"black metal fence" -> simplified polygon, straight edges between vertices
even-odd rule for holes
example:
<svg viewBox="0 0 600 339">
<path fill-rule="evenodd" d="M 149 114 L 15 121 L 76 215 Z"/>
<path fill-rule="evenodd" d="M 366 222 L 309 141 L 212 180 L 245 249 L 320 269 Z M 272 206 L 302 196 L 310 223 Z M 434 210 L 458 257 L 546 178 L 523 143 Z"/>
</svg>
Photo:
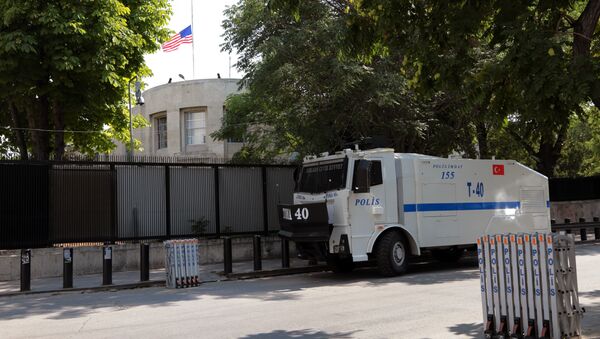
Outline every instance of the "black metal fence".
<svg viewBox="0 0 600 339">
<path fill-rule="evenodd" d="M 566 201 L 589 200 L 600 199 L 600 176 L 594 176 L 590 177 L 568 178 L 553 178 L 549 179 L 550 201 Z"/>
<path fill-rule="evenodd" d="M 163 239 L 194 236 L 217 236 L 228 234 L 268 233 L 279 229 L 276 207 L 277 203 L 291 203 L 293 190 L 293 166 L 212 164 L 200 163 L 105 162 L 89 162 L 77 161 L 40 163 L 0 162 L 0 249 L 50 246 L 57 243 L 106 242 L 149 239 Z"/>
</svg>

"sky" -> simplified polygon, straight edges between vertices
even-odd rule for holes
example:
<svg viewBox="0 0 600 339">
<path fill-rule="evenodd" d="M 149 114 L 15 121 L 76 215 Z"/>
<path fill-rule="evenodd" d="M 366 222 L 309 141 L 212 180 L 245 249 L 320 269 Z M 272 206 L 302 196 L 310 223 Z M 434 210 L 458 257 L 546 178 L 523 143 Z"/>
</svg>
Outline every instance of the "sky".
<svg viewBox="0 0 600 339">
<path fill-rule="evenodd" d="M 236 3 L 238 0 L 171 0 L 173 11 L 168 27 L 175 32 L 179 32 L 192 23 L 193 36 L 194 44 L 183 44 L 176 51 L 166 52 L 160 50 L 153 54 L 145 56 L 146 63 L 153 72 L 153 76 L 143 79 L 149 88 L 164 84 L 171 78 L 173 82 L 182 81 L 178 74 L 183 74 L 186 80 L 195 79 L 204 79 L 217 78 L 217 72 L 224 78 L 229 78 L 229 54 L 221 51 L 221 45 L 224 41 L 221 23 L 224 18 L 223 12 L 225 8 Z M 237 54 L 231 53 L 231 78 L 239 78 L 243 76 L 233 66 L 237 59 Z M 193 1 L 193 24 L 192 21 L 192 1 Z"/>
</svg>

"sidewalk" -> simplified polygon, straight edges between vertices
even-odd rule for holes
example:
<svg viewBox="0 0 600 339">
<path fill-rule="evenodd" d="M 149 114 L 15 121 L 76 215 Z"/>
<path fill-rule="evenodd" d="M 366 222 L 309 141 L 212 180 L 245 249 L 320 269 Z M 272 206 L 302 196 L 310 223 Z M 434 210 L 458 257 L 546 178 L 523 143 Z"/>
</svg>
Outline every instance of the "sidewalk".
<svg viewBox="0 0 600 339">
<path fill-rule="evenodd" d="M 72 289 L 62 289 L 62 277 L 31 279 L 31 292 L 45 292 L 68 291 Z M 212 282 L 231 279 L 223 274 L 223 263 L 218 264 L 204 265 L 199 266 L 200 278 L 202 282 Z M 97 288 L 102 286 L 102 273 L 97 274 L 85 275 L 75 275 L 73 279 L 73 288 L 77 290 Z M 125 272 L 113 272 L 113 285 L 108 286 L 117 288 L 120 286 L 125 286 L 140 283 L 140 271 L 127 271 Z M 13 294 L 20 291 L 20 280 L 13 280 L 11 281 L 0 281 L 0 296 L 8 294 Z M 253 272 L 253 261 L 233 262 L 233 275 Z M 262 259 L 262 272 L 281 269 L 281 259 Z M 153 281 L 156 284 L 164 283 L 165 277 L 165 269 L 150 270 L 150 285 Z M 308 267 L 307 261 L 293 258 L 290 258 L 290 268 L 301 268 Z"/>
</svg>

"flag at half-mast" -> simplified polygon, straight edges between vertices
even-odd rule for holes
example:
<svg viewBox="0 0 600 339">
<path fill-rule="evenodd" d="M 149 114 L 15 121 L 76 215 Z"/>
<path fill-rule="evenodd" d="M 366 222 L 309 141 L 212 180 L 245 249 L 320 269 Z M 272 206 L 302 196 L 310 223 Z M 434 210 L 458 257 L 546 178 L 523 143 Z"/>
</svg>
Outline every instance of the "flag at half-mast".
<svg viewBox="0 0 600 339">
<path fill-rule="evenodd" d="M 181 44 L 192 43 L 192 26 L 190 25 L 184 29 L 180 32 L 171 37 L 168 41 L 163 44 L 162 47 L 163 52 L 170 52 L 178 49 Z"/>
</svg>

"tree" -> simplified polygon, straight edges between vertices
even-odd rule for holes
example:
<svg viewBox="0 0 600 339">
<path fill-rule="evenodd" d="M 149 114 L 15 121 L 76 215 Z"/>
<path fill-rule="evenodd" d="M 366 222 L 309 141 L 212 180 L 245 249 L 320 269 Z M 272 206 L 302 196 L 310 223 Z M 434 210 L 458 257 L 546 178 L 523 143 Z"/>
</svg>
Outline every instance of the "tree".
<svg viewBox="0 0 600 339">
<path fill-rule="evenodd" d="M 482 111 L 487 115 L 479 121 L 489 121 L 490 114 L 496 117 L 492 126 L 498 134 L 508 136 L 527 152 L 527 156 L 543 174 L 553 175 L 562 153 L 571 117 L 584 114 L 581 106 L 590 101 L 600 104 L 600 81 L 598 74 L 599 60 L 597 56 L 598 45 L 593 39 L 600 15 L 600 1 L 537 1 L 529 2 L 501 0 L 478 2 L 364 0 L 342 1 L 327 1 L 332 8 L 342 8 L 348 17 L 353 45 L 361 55 L 375 55 L 386 49 L 399 49 L 404 53 L 406 68 L 412 70 L 418 86 L 437 91 L 462 94 L 460 98 L 472 112 Z M 486 128 L 480 128 L 482 133 L 476 133 L 480 144 L 486 141 Z M 489 55 L 481 62 L 481 55 Z M 483 94 L 481 88 L 489 90 Z M 465 85 L 472 81 L 472 86 Z"/>
<path fill-rule="evenodd" d="M 159 43 L 168 37 L 169 32 L 165 27 L 171 12 L 168 0 L 114 0 L 72 1 L 0 0 L 0 126 L 11 126 L 10 130 L 1 131 L 12 146 L 18 148 L 22 158 L 27 158 L 29 152 L 34 159 L 45 160 L 52 156 L 61 159 L 67 142 L 80 151 L 90 153 L 110 150 L 114 145 L 110 139 L 124 136 L 128 126 L 127 107 L 124 100 L 127 94 L 129 78 L 150 74 L 144 63 L 143 55 L 159 49 Z"/>
<path fill-rule="evenodd" d="M 227 9 L 225 22 L 225 50 L 236 49 L 241 56 L 237 67 L 246 73 L 243 82 L 245 93 L 229 97 L 222 129 L 212 137 L 244 139 L 248 144 L 240 154 L 242 158 L 254 160 L 269 159 L 279 155 L 297 153 L 301 155 L 339 149 L 345 144 L 367 137 L 381 136 L 387 146 L 406 152 L 424 152 L 445 155 L 457 150 L 472 148 L 470 136 L 463 136 L 466 121 L 458 114 L 448 117 L 443 113 L 450 108 L 445 95 L 423 99 L 410 89 L 410 84 L 405 74 L 399 72 L 402 62 L 401 55 L 396 51 L 374 56 L 368 60 L 345 53 L 347 46 L 345 38 L 348 33 L 345 15 L 322 1 L 317 0 L 298 2 L 295 7 L 272 3 L 270 7 L 260 0 L 246 0 Z"/>
</svg>

